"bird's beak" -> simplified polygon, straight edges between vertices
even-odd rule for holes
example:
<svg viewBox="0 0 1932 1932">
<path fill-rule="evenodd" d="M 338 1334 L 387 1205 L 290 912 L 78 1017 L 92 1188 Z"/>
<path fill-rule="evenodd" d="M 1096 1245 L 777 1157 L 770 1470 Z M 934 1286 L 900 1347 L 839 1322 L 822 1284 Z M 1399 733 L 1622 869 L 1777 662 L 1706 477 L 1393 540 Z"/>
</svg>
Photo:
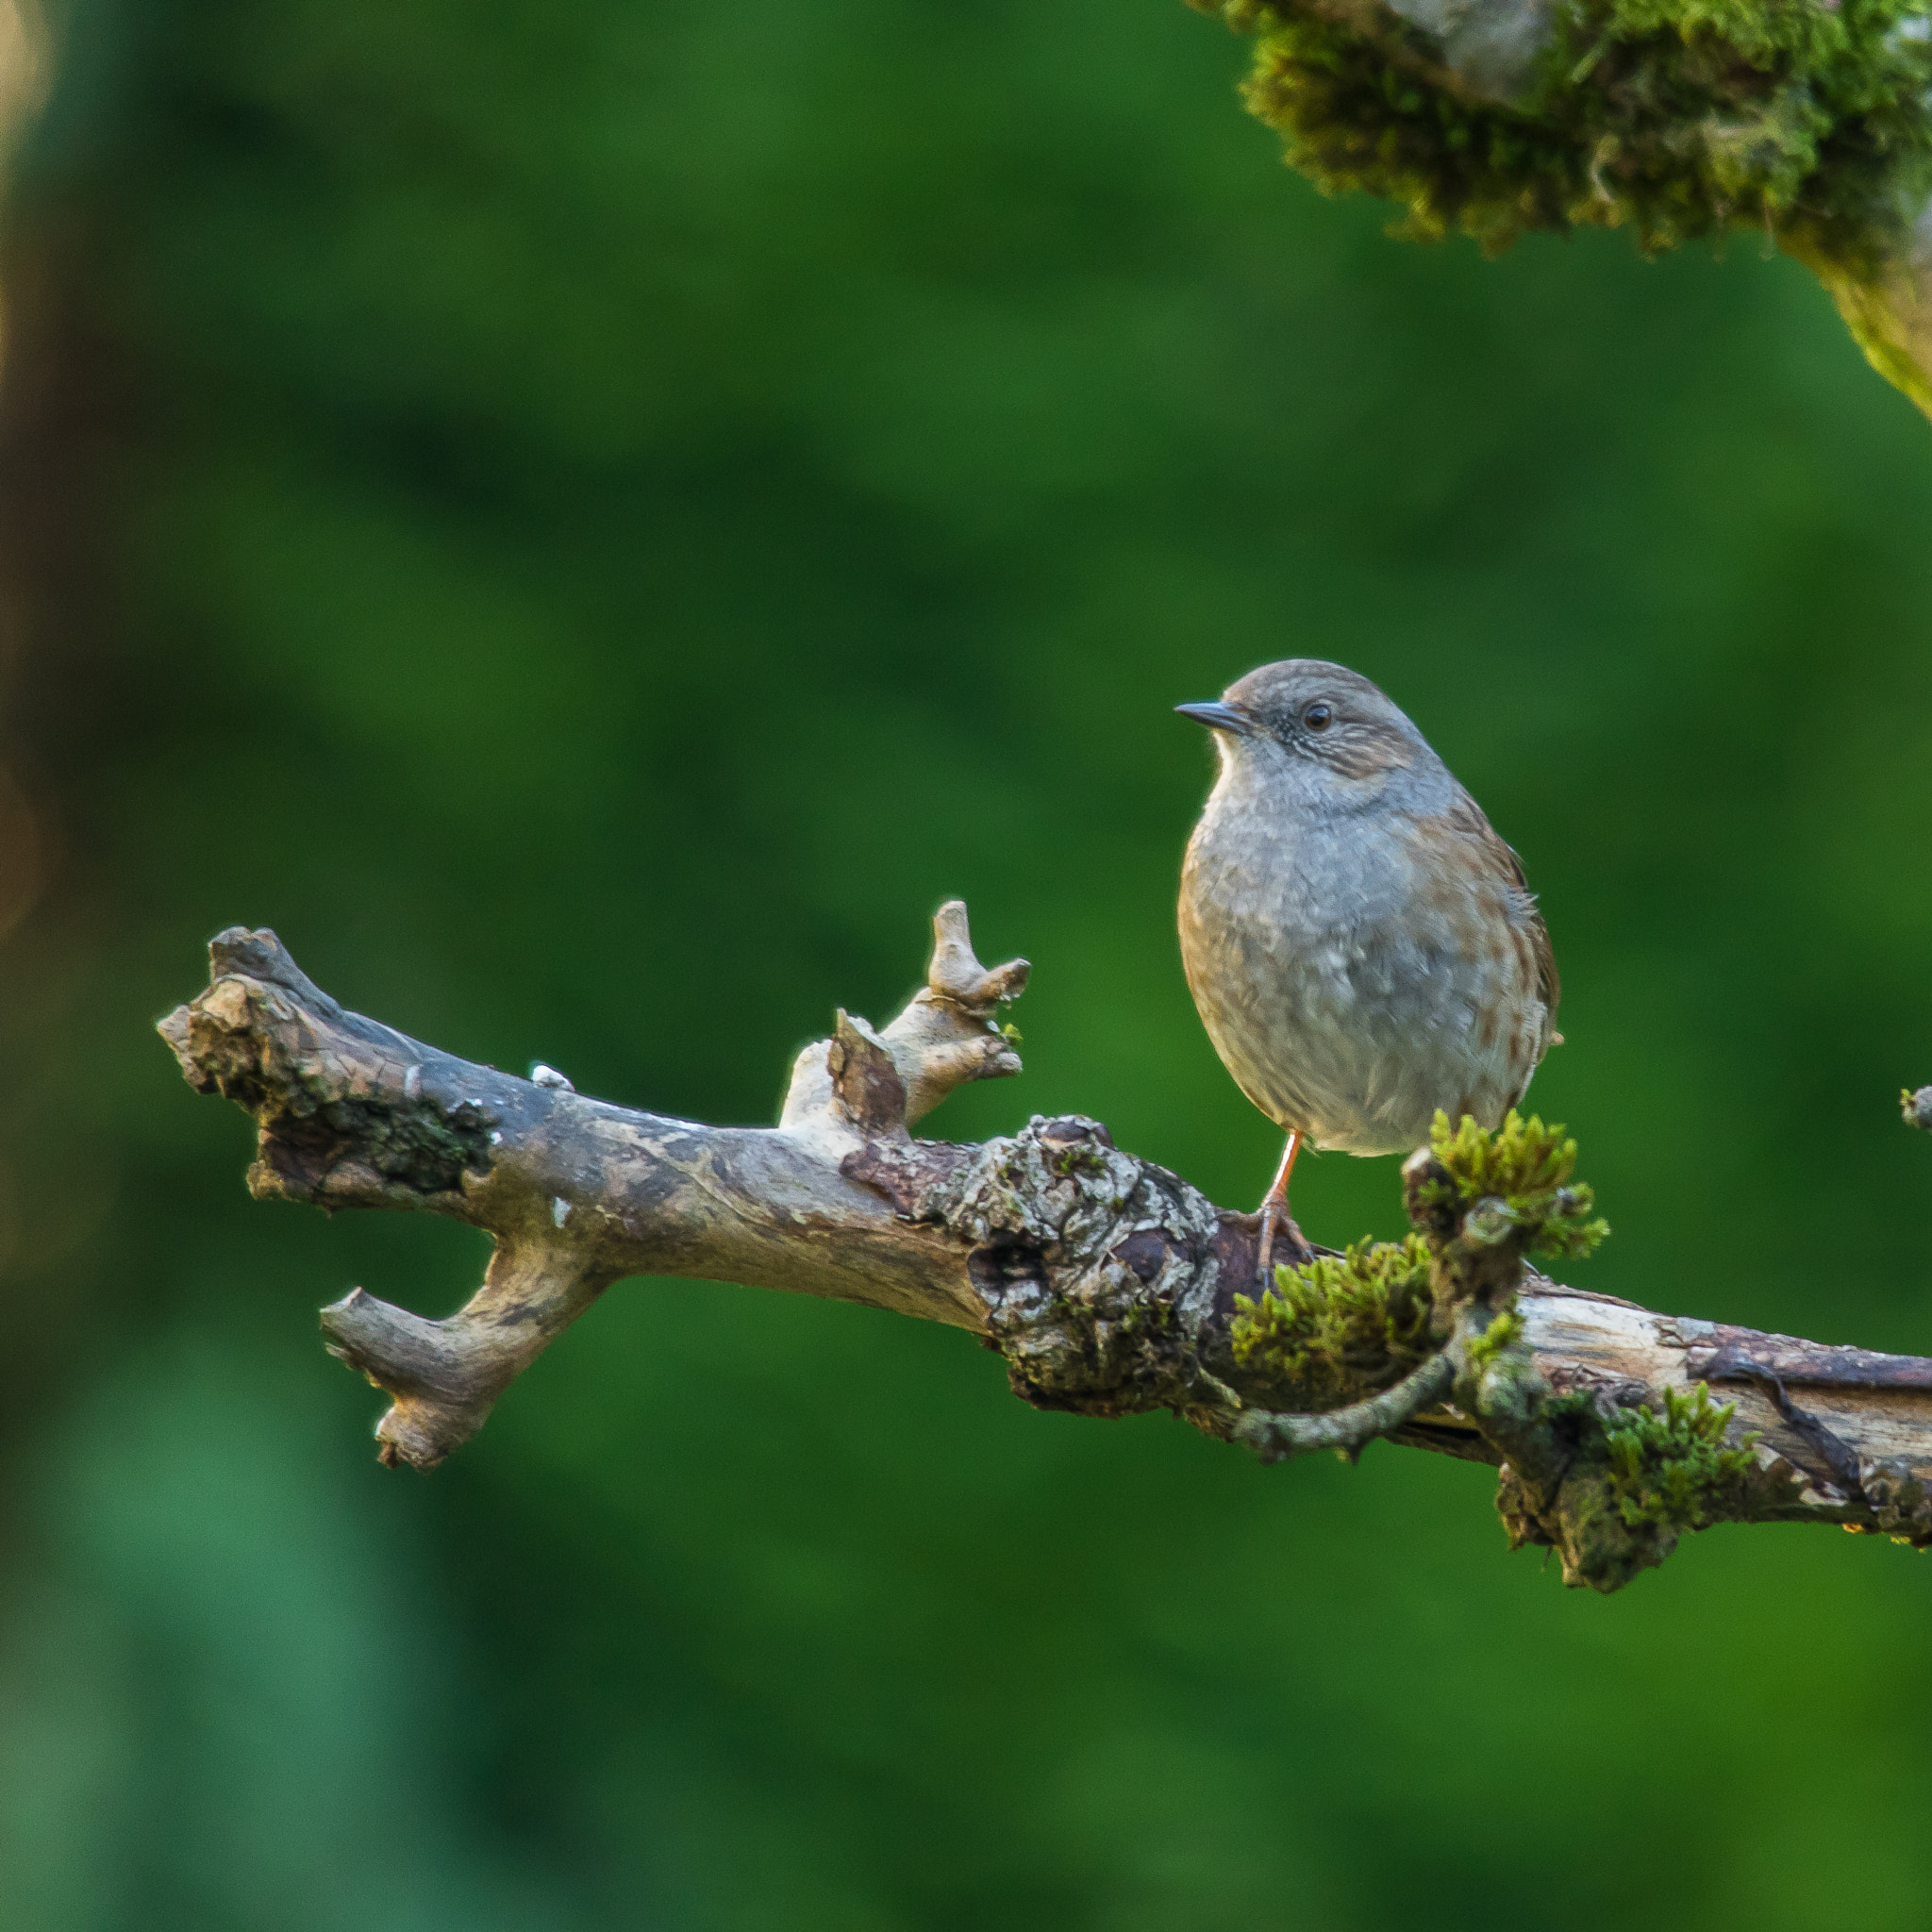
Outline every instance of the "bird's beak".
<svg viewBox="0 0 1932 1932">
<path fill-rule="evenodd" d="M 1223 701 L 1181 704 L 1174 708 L 1178 714 L 1191 718 L 1214 730 L 1224 731 L 1245 736 L 1253 732 L 1253 721 L 1242 712 Z"/>
</svg>

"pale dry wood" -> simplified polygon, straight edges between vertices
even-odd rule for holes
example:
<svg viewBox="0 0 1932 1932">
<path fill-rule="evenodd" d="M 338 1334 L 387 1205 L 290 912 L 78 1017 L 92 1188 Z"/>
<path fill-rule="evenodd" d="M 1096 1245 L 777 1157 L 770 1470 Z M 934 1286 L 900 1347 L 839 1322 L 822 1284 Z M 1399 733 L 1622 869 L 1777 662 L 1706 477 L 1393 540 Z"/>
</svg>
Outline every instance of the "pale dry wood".
<svg viewBox="0 0 1932 1932">
<path fill-rule="evenodd" d="M 209 988 L 158 1024 L 192 1085 L 243 1105 L 261 1129 L 250 1191 L 320 1206 L 425 1208 L 489 1230 L 497 1248 L 481 1289 L 453 1316 L 428 1320 L 357 1290 L 322 1312 L 329 1348 L 392 1398 L 376 1429 L 384 1460 L 429 1469 L 475 1433 L 507 1386 L 614 1281 L 639 1274 L 723 1279 L 861 1303 L 951 1324 L 982 1336 L 1004 1355 L 1016 1391 L 1036 1405 L 1108 1417 L 1165 1407 L 1209 1433 L 1283 1454 L 1316 1445 L 1356 1450 L 1368 1434 L 1495 1463 L 1512 1439 L 1442 1405 L 1450 1378 L 1439 1364 L 1365 1407 L 1362 1417 L 1296 1418 L 1299 1390 L 1252 1374 L 1233 1357 L 1234 1297 L 1255 1286 L 1257 1218 L 1219 1209 L 1173 1174 L 1119 1151 L 1097 1122 L 1034 1117 L 1019 1133 L 973 1146 L 913 1139 L 908 1124 L 965 1081 L 1017 1074 L 1020 1060 L 993 1016 L 1024 987 L 1024 960 L 988 972 L 973 957 L 963 904 L 941 908 L 927 987 L 884 1029 L 841 1012 L 833 1035 L 799 1054 L 777 1127 L 721 1128 L 625 1108 L 578 1094 L 547 1068 L 533 1081 L 466 1062 L 344 1009 L 306 977 L 272 933 L 232 928 L 212 942 Z M 1919 1531 L 1910 1476 L 1932 1477 L 1932 1360 L 1874 1355 L 1666 1315 L 1528 1275 L 1517 1303 L 1536 1372 L 1549 1390 L 1632 1408 L 1707 1378 L 1739 1407 L 1733 1431 L 1761 1430 L 1744 1518 L 1834 1522 L 1866 1530 Z"/>
</svg>

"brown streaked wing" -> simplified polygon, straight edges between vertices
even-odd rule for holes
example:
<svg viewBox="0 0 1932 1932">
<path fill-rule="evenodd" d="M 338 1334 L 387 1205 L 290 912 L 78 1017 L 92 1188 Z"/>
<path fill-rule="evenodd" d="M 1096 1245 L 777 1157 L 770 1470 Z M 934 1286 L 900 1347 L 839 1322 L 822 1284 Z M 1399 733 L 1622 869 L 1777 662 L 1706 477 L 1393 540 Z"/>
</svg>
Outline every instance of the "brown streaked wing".
<svg viewBox="0 0 1932 1932">
<path fill-rule="evenodd" d="M 1474 841 L 1491 872 L 1511 883 L 1521 896 L 1524 930 L 1536 966 L 1539 995 L 1545 1007 L 1546 1020 L 1538 1059 L 1546 1052 L 1561 993 L 1560 980 L 1547 926 L 1528 885 L 1520 857 L 1494 830 L 1477 804 L 1466 791 L 1459 791 L 1457 800 L 1442 816 L 1446 823 Z"/>
</svg>

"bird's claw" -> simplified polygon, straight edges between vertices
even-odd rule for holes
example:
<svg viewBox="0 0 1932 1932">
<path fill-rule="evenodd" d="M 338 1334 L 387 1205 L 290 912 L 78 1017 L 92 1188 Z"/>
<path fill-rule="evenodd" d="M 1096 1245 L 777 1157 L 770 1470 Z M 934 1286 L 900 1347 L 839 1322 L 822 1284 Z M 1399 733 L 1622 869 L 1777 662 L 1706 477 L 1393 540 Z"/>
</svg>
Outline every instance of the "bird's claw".
<svg viewBox="0 0 1932 1932">
<path fill-rule="evenodd" d="M 1315 1252 L 1280 1199 L 1272 1197 L 1263 1204 L 1257 1258 L 1257 1276 L 1264 1291 L 1274 1286 L 1274 1268 L 1277 1263 L 1302 1267 L 1315 1258 Z"/>
</svg>

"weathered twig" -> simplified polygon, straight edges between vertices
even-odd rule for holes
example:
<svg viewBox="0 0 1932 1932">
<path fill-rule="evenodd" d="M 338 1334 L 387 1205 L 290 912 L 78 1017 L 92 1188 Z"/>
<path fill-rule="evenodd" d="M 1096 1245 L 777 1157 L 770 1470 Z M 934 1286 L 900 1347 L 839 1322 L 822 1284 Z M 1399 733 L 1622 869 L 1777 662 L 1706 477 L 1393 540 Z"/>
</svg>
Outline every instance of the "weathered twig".
<svg viewBox="0 0 1932 1932">
<path fill-rule="evenodd" d="M 1120 1151 L 1098 1122 L 1037 1116 L 1017 1133 L 973 1146 L 914 1140 L 908 1125 L 962 1082 L 1018 1073 L 1020 1060 L 992 1016 L 1025 982 L 1024 961 L 988 972 L 973 958 L 963 905 L 941 908 L 927 987 L 884 1029 L 841 1013 L 833 1035 L 799 1054 L 777 1127 L 721 1128 L 626 1109 L 581 1095 L 547 1068 L 533 1081 L 466 1062 L 344 1009 L 308 980 L 272 933 L 231 929 L 212 942 L 210 987 L 159 1024 L 192 1086 L 235 1099 L 260 1126 L 249 1188 L 259 1198 L 429 1210 L 488 1229 L 497 1247 L 481 1290 L 455 1315 L 430 1321 L 357 1291 L 322 1312 L 329 1347 L 392 1398 L 376 1429 L 384 1461 L 430 1468 L 476 1432 L 508 1385 L 611 1283 L 631 1274 L 701 1276 L 813 1293 L 941 1321 L 981 1335 L 1005 1356 L 1015 1391 L 1034 1405 L 1106 1417 L 1168 1407 L 1208 1433 L 1274 1453 L 1327 1445 L 1352 1453 L 1374 1435 L 1507 1465 L 1502 1502 L 1518 1539 L 1557 1542 L 1572 1580 L 1612 1589 L 1669 1543 L 1616 1527 L 1648 1494 L 1588 1463 L 1585 1424 L 1642 1416 L 1699 1379 L 1741 1378 L 1726 1441 L 1760 1430 L 1746 1479 L 1700 1495 L 1695 1520 L 1815 1520 L 1914 1537 L 1932 1531 L 1932 1361 L 1840 1351 L 1673 1318 L 1530 1275 L 1515 1295 L 1510 1341 L 1477 1359 L 1473 1341 L 1495 1308 L 1407 1379 L 1355 1407 L 1310 1418 L 1307 1390 L 1238 1362 L 1230 1339 L 1235 1296 L 1255 1285 L 1257 1220 L 1219 1209 L 1173 1174 Z"/>
<path fill-rule="evenodd" d="M 1392 1387 L 1370 1398 L 1337 1409 L 1310 1414 L 1285 1414 L 1249 1407 L 1237 1417 L 1231 1432 L 1234 1438 L 1268 1461 L 1329 1449 L 1351 1458 L 1375 1438 L 1391 1434 L 1448 1396 L 1457 1372 L 1455 1360 L 1445 1347 Z"/>
</svg>

